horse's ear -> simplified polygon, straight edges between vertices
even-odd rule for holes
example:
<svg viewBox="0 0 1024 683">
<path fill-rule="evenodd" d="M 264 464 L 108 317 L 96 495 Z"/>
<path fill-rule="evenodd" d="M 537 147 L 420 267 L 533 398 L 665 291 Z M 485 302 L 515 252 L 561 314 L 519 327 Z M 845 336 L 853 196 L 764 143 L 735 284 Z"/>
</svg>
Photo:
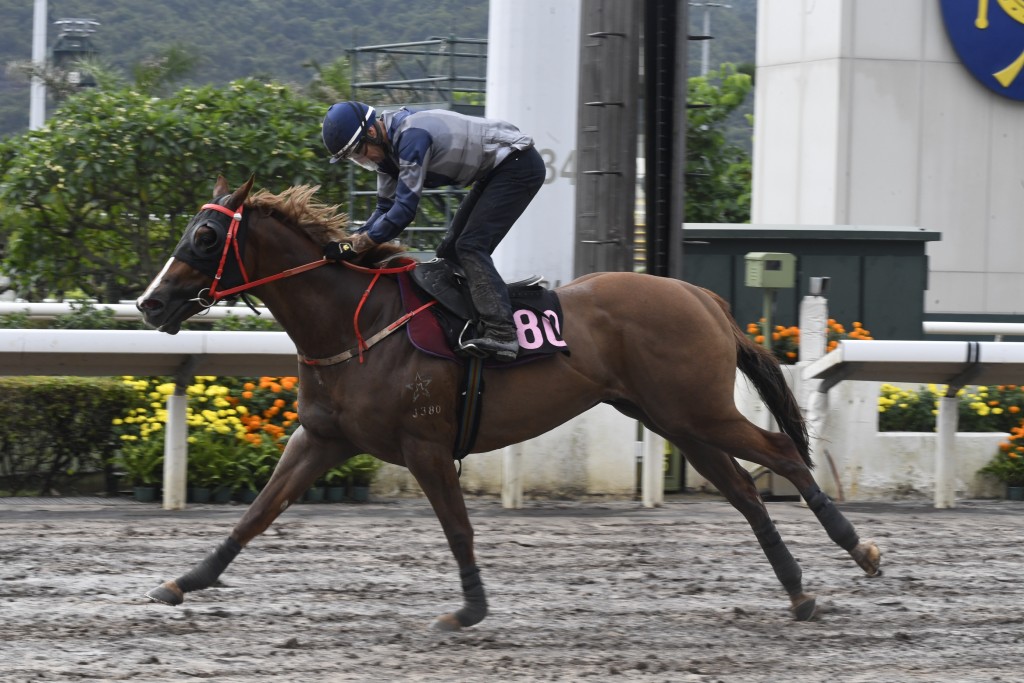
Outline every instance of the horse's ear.
<svg viewBox="0 0 1024 683">
<path fill-rule="evenodd" d="M 213 192 L 213 198 L 215 199 L 229 193 L 230 189 L 224 176 L 218 175 Z"/>
<path fill-rule="evenodd" d="M 245 183 L 234 191 L 226 203 L 226 206 L 233 210 L 237 210 L 244 203 L 250 192 L 254 183 L 254 175 L 251 175 Z"/>
</svg>

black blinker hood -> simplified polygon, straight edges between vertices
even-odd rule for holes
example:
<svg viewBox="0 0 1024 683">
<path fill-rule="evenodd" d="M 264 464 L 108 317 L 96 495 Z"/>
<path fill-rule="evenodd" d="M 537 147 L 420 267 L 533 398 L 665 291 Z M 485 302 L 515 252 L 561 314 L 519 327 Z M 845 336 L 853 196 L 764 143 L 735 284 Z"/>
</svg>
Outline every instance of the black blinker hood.
<svg viewBox="0 0 1024 683">
<path fill-rule="evenodd" d="M 232 218 L 212 209 L 204 209 L 195 215 L 172 254 L 175 259 L 182 261 L 209 278 L 215 278 L 224 250 L 224 244 Z M 244 283 L 233 246 L 229 246 L 220 284 L 217 289 L 228 289 Z M 212 228 L 218 236 L 217 247 L 212 253 L 201 255 L 194 250 L 194 235 L 203 226 Z M 242 219 L 236 234 L 239 255 L 244 253 L 247 231 L 248 216 L 243 212 Z M 216 199 L 213 203 L 222 205 L 230 194 Z"/>
</svg>

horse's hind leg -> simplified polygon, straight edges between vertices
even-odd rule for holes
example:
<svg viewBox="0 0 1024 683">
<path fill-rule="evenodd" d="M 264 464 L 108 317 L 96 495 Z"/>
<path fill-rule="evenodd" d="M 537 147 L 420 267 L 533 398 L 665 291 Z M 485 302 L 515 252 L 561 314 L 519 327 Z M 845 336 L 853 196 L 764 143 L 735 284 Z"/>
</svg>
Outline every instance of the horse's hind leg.
<svg viewBox="0 0 1024 683">
<path fill-rule="evenodd" d="M 832 501 L 817 485 L 807 465 L 800 456 L 792 440 L 785 434 L 763 430 L 741 418 L 735 421 L 719 423 L 702 434 L 701 438 L 713 443 L 731 456 L 761 465 L 792 482 L 833 541 L 847 551 L 868 576 L 881 575 L 880 564 L 881 555 L 874 541 L 860 540 L 854 527 L 837 508 Z"/>
<path fill-rule="evenodd" d="M 475 560 L 472 528 L 461 489 L 455 464 L 449 451 L 444 448 L 415 444 L 410 448 L 411 454 L 406 457 L 406 465 L 415 478 L 430 502 L 442 527 L 459 568 L 464 604 L 458 611 L 439 616 L 432 625 L 441 630 L 452 631 L 475 625 L 487 616 L 487 604 L 486 595 Z"/>
<path fill-rule="evenodd" d="M 751 476 L 730 457 L 722 452 L 698 442 L 683 442 L 687 460 L 698 472 L 712 483 L 747 520 L 781 584 L 791 599 L 791 610 L 797 620 L 811 620 L 815 613 L 815 598 L 803 592 L 802 571 L 784 543 L 760 497 Z"/>
<path fill-rule="evenodd" d="M 322 473 L 335 463 L 345 459 L 336 445 L 319 444 L 313 448 L 314 440 L 300 427 L 290 438 L 287 447 L 270 480 L 247 510 L 230 535 L 189 571 L 176 579 L 167 581 L 145 594 L 153 601 L 171 605 L 182 604 L 185 593 L 207 588 L 213 584 L 248 542 L 261 533 L 288 507 L 297 500 Z"/>
</svg>

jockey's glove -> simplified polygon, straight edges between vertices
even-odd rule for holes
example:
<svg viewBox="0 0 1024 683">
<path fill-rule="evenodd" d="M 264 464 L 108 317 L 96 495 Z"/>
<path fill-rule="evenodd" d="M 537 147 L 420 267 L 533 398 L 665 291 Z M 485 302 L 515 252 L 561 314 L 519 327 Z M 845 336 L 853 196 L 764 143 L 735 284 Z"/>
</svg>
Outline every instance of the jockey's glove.
<svg viewBox="0 0 1024 683">
<path fill-rule="evenodd" d="M 356 257 L 356 252 L 350 243 L 346 242 L 330 242 L 324 245 L 323 251 L 324 257 L 329 260 L 336 261 L 345 261 L 350 260 Z"/>
</svg>

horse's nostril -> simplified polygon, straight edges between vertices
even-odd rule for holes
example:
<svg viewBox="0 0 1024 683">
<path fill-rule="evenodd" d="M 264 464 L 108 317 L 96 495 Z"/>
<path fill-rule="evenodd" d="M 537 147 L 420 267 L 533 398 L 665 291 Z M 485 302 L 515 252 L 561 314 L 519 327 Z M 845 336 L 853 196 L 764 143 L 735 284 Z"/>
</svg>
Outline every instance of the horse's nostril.
<svg viewBox="0 0 1024 683">
<path fill-rule="evenodd" d="M 138 302 L 136 305 L 139 310 L 143 312 L 152 312 L 163 307 L 163 304 L 157 300 L 153 299 L 146 299 Z"/>
</svg>

